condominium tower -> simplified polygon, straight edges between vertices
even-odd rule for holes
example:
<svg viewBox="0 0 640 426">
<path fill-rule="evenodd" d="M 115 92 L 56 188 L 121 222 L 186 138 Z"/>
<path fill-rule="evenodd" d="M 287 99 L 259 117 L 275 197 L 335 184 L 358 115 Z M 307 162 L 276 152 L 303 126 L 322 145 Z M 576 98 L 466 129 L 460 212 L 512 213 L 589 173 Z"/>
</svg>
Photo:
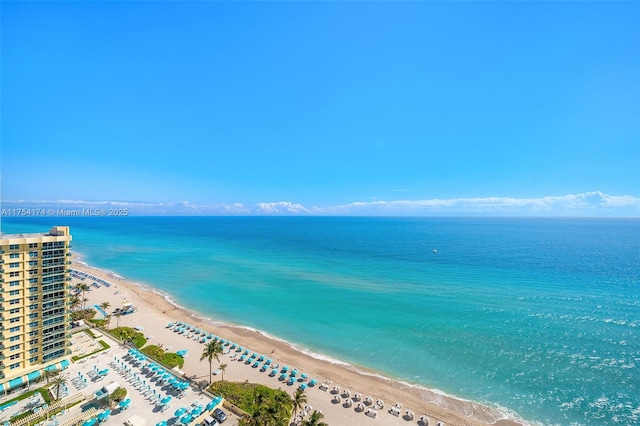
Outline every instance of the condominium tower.
<svg viewBox="0 0 640 426">
<path fill-rule="evenodd" d="M 67 226 L 54 226 L 48 233 L 0 235 L 0 393 L 5 393 L 38 378 L 43 368 L 61 361 L 68 353 L 70 314 L 70 292 L 69 288 L 70 242 L 72 238 Z"/>
</svg>

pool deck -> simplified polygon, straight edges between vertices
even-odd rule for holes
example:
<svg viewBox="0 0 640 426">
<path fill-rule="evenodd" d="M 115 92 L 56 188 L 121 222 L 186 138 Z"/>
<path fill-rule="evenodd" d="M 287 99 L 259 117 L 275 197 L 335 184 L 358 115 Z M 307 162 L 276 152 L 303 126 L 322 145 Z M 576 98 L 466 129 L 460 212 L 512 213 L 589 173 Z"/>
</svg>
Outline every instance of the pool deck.
<svg viewBox="0 0 640 426">
<path fill-rule="evenodd" d="M 40 423 L 44 426 L 69 426 L 82 423 L 92 417 L 96 416 L 109 407 L 107 403 L 97 400 L 94 394 L 104 387 L 115 382 L 129 391 L 126 397 L 132 401 L 127 408 L 111 408 L 111 415 L 100 425 L 110 425 L 123 424 L 129 419 L 137 420 L 136 425 L 153 426 L 162 421 L 166 421 L 168 425 L 182 425 L 181 420 L 173 415 L 177 409 L 184 408 L 188 411 L 199 405 L 204 408 L 211 401 L 211 397 L 190 387 L 184 391 L 177 391 L 165 382 L 161 382 L 145 368 L 149 361 L 135 361 L 128 353 L 129 349 L 124 347 L 107 335 L 102 335 L 95 339 L 83 330 L 73 335 L 71 348 L 74 355 L 89 354 L 102 347 L 97 340 L 102 340 L 109 344 L 110 348 L 74 362 L 61 373 L 67 380 L 65 397 L 61 399 L 84 398 L 82 402 Z M 0 415 L 0 421 L 4 421 L 27 408 L 27 404 L 36 404 L 35 398 L 31 397 L 5 409 Z M 238 418 L 224 408 L 228 416 L 225 425 L 236 426 Z M 201 422 L 210 411 L 205 410 L 188 424 L 195 425 Z M 171 395 L 171 401 L 165 407 L 153 402 Z M 101 375 L 96 372 L 105 370 L 109 371 Z M 1 404 L 11 398 L 1 398 Z M 85 410 L 89 404 L 95 404 L 92 408 Z M 46 385 L 45 381 L 36 386 Z M 177 377 L 175 372 L 167 371 Z M 138 381 L 145 384 L 136 385 Z M 184 381 L 185 377 L 178 377 Z"/>
</svg>

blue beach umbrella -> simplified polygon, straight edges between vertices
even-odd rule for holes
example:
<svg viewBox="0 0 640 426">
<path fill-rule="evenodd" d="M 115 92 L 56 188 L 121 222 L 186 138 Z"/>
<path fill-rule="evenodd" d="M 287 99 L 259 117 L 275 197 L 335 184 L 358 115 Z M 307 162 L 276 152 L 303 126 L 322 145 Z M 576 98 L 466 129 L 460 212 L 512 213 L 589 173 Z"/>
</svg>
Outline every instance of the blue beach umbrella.
<svg viewBox="0 0 640 426">
<path fill-rule="evenodd" d="M 315 379 L 311 379 L 309 382 L 309 386 L 313 386 L 317 384 L 317 380 Z"/>
<path fill-rule="evenodd" d="M 307 386 L 305 383 L 303 383 L 300 385 L 300 389 L 305 390 Z"/>
<path fill-rule="evenodd" d="M 284 373 L 280 375 L 280 380 L 282 380 L 286 379 L 287 375 Z"/>
<path fill-rule="evenodd" d="M 156 422 L 156 426 L 167 426 L 167 422 L 164 420 L 161 421 L 157 423 Z"/>
<path fill-rule="evenodd" d="M 275 376 L 278 372 L 276 369 L 272 369 L 271 372 L 271 376 Z"/>
<path fill-rule="evenodd" d="M 201 406 L 197 406 L 192 410 L 191 414 L 194 416 L 196 416 L 203 412 L 203 407 Z"/>
<path fill-rule="evenodd" d="M 246 348 L 243 354 L 243 355 L 247 355 L 251 352 L 247 349 Z"/>
<path fill-rule="evenodd" d="M 265 357 L 262 355 L 260 355 L 258 359 L 259 363 L 260 362 L 264 361 Z"/>
<path fill-rule="evenodd" d="M 268 360 L 264 363 L 267 365 L 270 365 L 272 363 L 272 359 L 266 359 Z"/>
<path fill-rule="evenodd" d="M 120 408 L 124 408 L 128 407 L 131 402 L 131 399 L 127 398 L 119 403 L 118 405 Z"/>
<path fill-rule="evenodd" d="M 205 409 L 208 410 L 212 410 L 218 404 L 218 400 L 217 402 L 214 398 L 214 400 L 212 400 L 206 405 Z"/>
<path fill-rule="evenodd" d="M 183 414 L 187 412 L 187 409 L 182 407 L 178 409 L 177 409 L 174 414 L 175 414 L 175 417 L 179 417 L 183 415 Z"/>
<path fill-rule="evenodd" d="M 180 419 L 180 420 L 182 424 L 187 424 L 193 420 L 193 416 L 191 414 L 187 414 Z"/>
<path fill-rule="evenodd" d="M 171 401 L 172 397 L 168 395 L 160 401 L 162 405 L 166 404 Z"/>
<path fill-rule="evenodd" d="M 307 376 L 304 372 L 302 375 L 301 373 L 301 378 L 304 379 L 308 378 L 307 377 Z"/>
<path fill-rule="evenodd" d="M 288 366 L 284 365 L 286 366 L 283 366 L 281 371 L 283 372 L 283 373 L 288 371 L 289 367 L 288 369 Z"/>
</svg>

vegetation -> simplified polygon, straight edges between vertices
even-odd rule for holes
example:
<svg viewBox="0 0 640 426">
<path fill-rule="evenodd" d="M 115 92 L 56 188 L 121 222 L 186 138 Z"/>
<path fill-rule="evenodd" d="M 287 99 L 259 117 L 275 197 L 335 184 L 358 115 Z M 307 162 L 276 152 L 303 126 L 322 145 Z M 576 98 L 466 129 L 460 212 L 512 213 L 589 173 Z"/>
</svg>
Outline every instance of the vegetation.
<svg viewBox="0 0 640 426">
<path fill-rule="evenodd" d="M 250 426 L 288 426 L 293 403 L 290 397 L 285 391 L 278 389 L 273 389 L 262 385 L 245 382 L 231 382 L 219 381 L 211 385 L 209 389 L 214 394 L 222 395 L 226 400 L 242 409 L 250 415 L 250 418 L 242 419 L 241 425 Z"/>
<path fill-rule="evenodd" d="M 49 384 L 50 379 L 56 378 L 54 377 L 59 374 L 59 371 L 55 370 L 45 370 L 47 369 L 43 370 L 42 374 L 39 380 L 45 380 L 47 385 Z"/>
<path fill-rule="evenodd" d="M 227 367 L 227 364 L 223 363 L 219 365 L 219 366 L 221 373 L 221 380 L 224 381 L 224 373 Z"/>
<path fill-rule="evenodd" d="M 144 346 L 147 340 L 142 333 L 130 327 L 117 327 L 110 331 L 112 335 L 121 340 L 126 342 L 130 342 L 138 349 Z"/>
<path fill-rule="evenodd" d="M 84 311 L 85 307 L 85 303 L 87 300 L 85 297 L 85 292 L 89 290 L 90 290 L 90 288 L 87 284 L 83 283 L 80 283 L 76 285 L 76 288 L 82 292 L 81 300 L 82 304 L 82 308 Z"/>
<path fill-rule="evenodd" d="M 87 309 L 77 310 L 71 313 L 71 320 L 73 321 L 84 320 L 92 320 L 95 315 L 96 315 L 97 311 L 94 309 L 88 308 L 90 309 Z"/>
<path fill-rule="evenodd" d="M 206 344 L 204 348 L 201 356 L 200 361 L 207 359 L 209 361 L 210 369 L 210 378 L 209 382 L 212 382 L 212 365 L 213 359 L 219 362 L 220 360 L 219 356 L 223 353 L 223 346 L 220 341 L 211 341 Z"/>
<path fill-rule="evenodd" d="M 127 390 L 126 389 L 122 387 L 118 387 L 114 392 L 109 395 L 109 400 L 111 405 L 113 406 L 118 403 L 125 399 L 125 398 L 127 394 Z"/>
<path fill-rule="evenodd" d="M 60 399 L 61 390 L 63 386 L 67 383 L 67 379 L 64 375 L 60 374 L 58 374 L 53 378 L 51 382 L 53 387 L 55 387 L 56 391 L 56 395 L 55 399 L 58 400 Z"/>
<path fill-rule="evenodd" d="M 321 420 L 324 416 L 320 411 L 314 410 L 311 414 L 309 418 L 310 419 L 306 419 L 301 422 L 301 426 L 328 426 L 327 423 L 321 421 Z"/>
<path fill-rule="evenodd" d="M 305 405 L 306 405 L 307 401 L 307 397 L 303 389 L 299 388 L 298 388 L 295 393 L 292 399 L 292 403 L 293 417 L 295 417 L 297 413 L 298 410 L 302 410 Z"/>
<path fill-rule="evenodd" d="M 175 353 L 167 352 L 163 349 L 158 346 L 154 345 L 150 345 L 142 348 L 141 351 L 142 352 L 158 362 L 169 368 L 173 368 L 177 366 L 180 368 L 184 366 L 184 359 Z"/>
</svg>

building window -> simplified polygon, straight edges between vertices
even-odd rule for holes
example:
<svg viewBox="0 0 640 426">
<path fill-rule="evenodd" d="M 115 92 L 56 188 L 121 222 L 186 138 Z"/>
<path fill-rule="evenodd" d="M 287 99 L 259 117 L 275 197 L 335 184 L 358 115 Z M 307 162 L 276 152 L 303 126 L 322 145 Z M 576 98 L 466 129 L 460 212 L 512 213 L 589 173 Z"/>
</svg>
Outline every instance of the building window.
<svg viewBox="0 0 640 426">
<path fill-rule="evenodd" d="M 32 330 L 34 331 L 30 331 L 29 334 L 30 337 L 34 336 L 38 334 L 38 330 Z"/>
<path fill-rule="evenodd" d="M 20 322 L 21 318 L 19 317 L 15 317 L 10 319 L 10 323 L 15 323 Z"/>
<path fill-rule="evenodd" d="M 9 265 L 10 268 L 18 268 L 20 264 L 19 262 L 11 262 Z"/>
<path fill-rule="evenodd" d="M 19 336 L 12 336 L 10 339 L 11 342 L 15 341 L 20 340 L 21 336 L 17 335 Z"/>
<path fill-rule="evenodd" d="M 15 250 L 19 249 L 19 244 L 11 244 L 9 247 L 10 250 Z"/>
<path fill-rule="evenodd" d="M 34 251 L 30 251 L 32 252 L 29 252 L 29 257 L 34 258 L 32 257 L 36 257 L 38 256 L 38 252 Z"/>
<path fill-rule="evenodd" d="M 14 345 L 10 346 L 10 351 L 20 350 L 18 349 L 20 349 L 20 345 L 18 344 L 16 345 Z"/>
<path fill-rule="evenodd" d="M 11 309 L 10 309 L 9 313 L 12 314 L 16 314 L 20 312 L 20 308 L 13 308 Z"/>
<path fill-rule="evenodd" d="M 36 312 L 37 313 L 33 313 L 29 314 L 29 318 L 33 319 L 38 317 L 38 313 Z"/>
<path fill-rule="evenodd" d="M 38 282 L 38 278 L 30 278 L 29 281 L 30 284 L 37 284 Z"/>
<path fill-rule="evenodd" d="M 34 293 L 32 292 L 36 292 L 38 291 L 38 287 L 36 285 L 35 287 L 31 287 L 29 288 L 29 292 Z"/>
<path fill-rule="evenodd" d="M 38 243 L 29 243 L 28 248 L 36 248 L 38 247 Z"/>
<path fill-rule="evenodd" d="M 31 305 L 30 305 L 27 307 L 31 310 L 37 309 L 38 308 L 38 304 L 33 304 Z"/>
<path fill-rule="evenodd" d="M 38 261 L 36 260 L 33 260 L 29 261 L 29 266 L 38 266 Z"/>
<path fill-rule="evenodd" d="M 29 350 L 29 353 L 32 354 L 37 353 L 39 352 L 39 348 L 35 347 L 37 348 L 33 348 Z M 37 340 L 36 341 L 37 343 Z"/>
<path fill-rule="evenodd" d="M 10 356 L 10 360 L 15 360 L 20 358 L 21 354 L 15 354 Z"/>
<path fill-rule="evenodd" d="M 16 277 L 20 276 L 20 272 L 18 271 L 13 271 L 15 272 L 10 272 L 10 277 Z"/>
<path fill-rule="evenodd" d="M 20 363 L 15 363 L 10 365 L 10 369 L 15 369 L 20 367 Z"/>
<path fill-rule="evenodd" d="M 16 259 L 20 257 L 20 254 L 18 253 L 11 253 L 9 257 L 11 258 L 9 259 Z"/>
<path fill-rule="evenodd" d="M 11 327 L 9 331 L 11 332 L 11 333 L 20 331 L 21 326 L 17 326 L 15 327 Z"/>
<path fill-rule="evenodd" d="M 36 322 L 32 322 L 28 325 L 32 328 L 37 327 L 38 325 L 38 321 L 34 321 Z"/>
<path fill-rule="evenodd" d="M 20 294 L 20 290 L 11 290 L 9 293 L 10 296 L 18 296 Z"/>
<path fill-rule="evenodd" d="M 37 274 L 38 273 L 38 269 L 32 269 L 28 271 L 30 272 L 29 273 L 33 275 L 33 274 Z"/>
<path fill-rule="evenodd" d="M 20 299 L 13 299 L 11 300 L 10 301 L 10 305 L 20 304 L 18 303 L 20 303 Z"/>
<path fill-rule="evenodd" d="M 16 281 L 12 281 L 9 283 L 10 287 L 20 286 L 18 285 L 20 285 L 20 281 L 14 280 Z"/>
<path fill-rule="evenodd" d="M 29 299 L 29 301 L 37 301 L 38 299 L 38 295 L 33 295 L 35 296 L 30 296 Z"/>
<path fill-rule="evenodd" d="M 38 361 L 38 357 L 36 356 L 37 357 L 33 357 L 29 359 L 30 364 L 31 363 L 34 363 Z"/>
</svg>

